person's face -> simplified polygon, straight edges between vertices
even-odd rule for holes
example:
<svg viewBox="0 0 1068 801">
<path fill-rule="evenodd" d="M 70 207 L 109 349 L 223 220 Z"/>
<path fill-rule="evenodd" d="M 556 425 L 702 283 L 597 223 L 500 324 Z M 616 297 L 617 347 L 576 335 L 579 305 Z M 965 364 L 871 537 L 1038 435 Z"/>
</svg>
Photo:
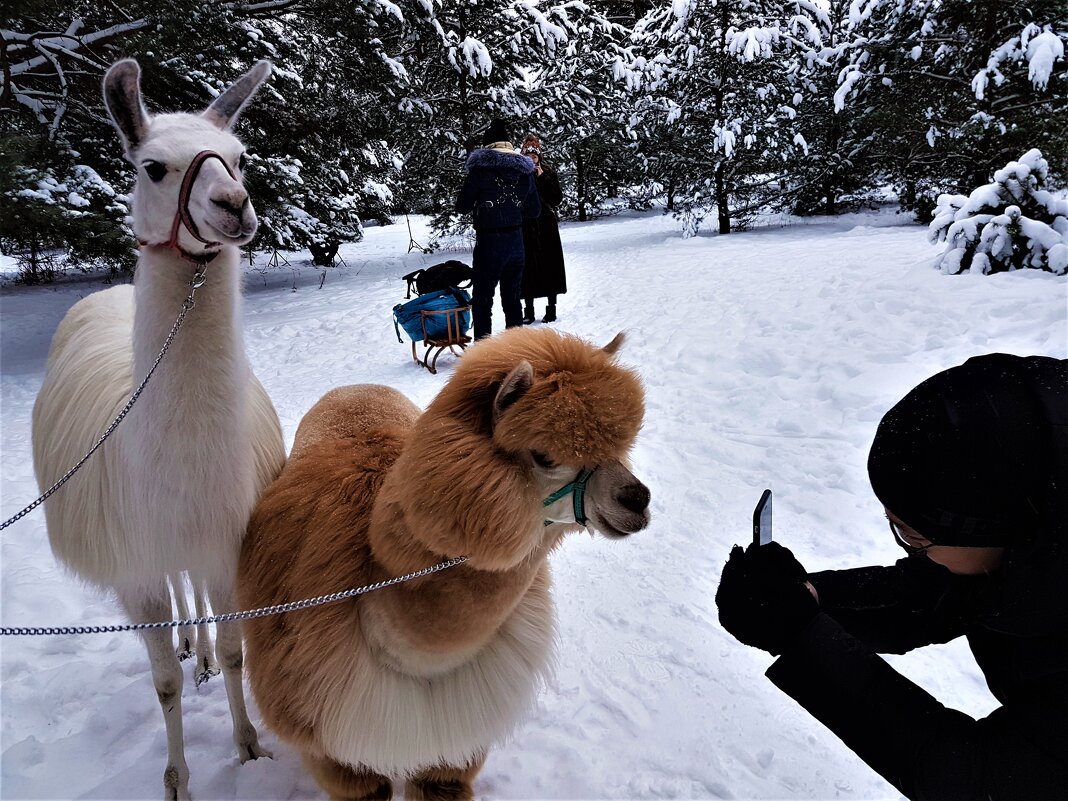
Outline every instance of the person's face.
<svg viewBox="0 0 1068 801">
<path fill-rule="evenodd" d="M 973 547 L 937 545 L 903 522 L 889 510 L 885 510 L 887 518 L 896 541 L 911 556 L 923 555 L 958 575 L 980 575 L 993 572 L 1001 563 L 1005 549 L 1001 547 Z"/>
</svg>

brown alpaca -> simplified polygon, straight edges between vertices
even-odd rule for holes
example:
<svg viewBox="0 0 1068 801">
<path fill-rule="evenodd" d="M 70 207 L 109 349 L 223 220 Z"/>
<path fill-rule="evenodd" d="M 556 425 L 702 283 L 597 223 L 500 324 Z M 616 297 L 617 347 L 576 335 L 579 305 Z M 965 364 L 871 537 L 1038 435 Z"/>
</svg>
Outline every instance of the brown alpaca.
<svg viewBox="0 0 1068 801">
<path fill-rule="evenodd" d="M 643 390 L 638 376 L 614 363 L 621 336 L 602 349 L 552 331 L 515 328 L 469 349 L 447 384 L 423 414 L 401 394 L 385 386 L 348 386 L 328 392 L 301 421 L 287 466 L 262 497 L 244 542 L 238 584 L 242 606 L 251 608 L 333 592 L 402 575 L 463 554 L 469 560 L 457 567 L 352 599 L 309 610 L 246 622 L 247 663 L 253 691 L 267 724 L 302 753 L 307 768 L 333 799 L 390 799 L 393 776 L 406 778 L 408 799 L 471 799 L 473 782 L 490 747 L 510 733 L 532 703 L 552 661 L 554 621 L 547 556 L 566 533 L 579 529 L 572 495 L 543 503 L 584 469 L 595 469 L 585 489 L 586 524 L 610 537 L 621 537 L 647 526 L 649 493 L 623 463 L 643 421 Z"/>
</svg>

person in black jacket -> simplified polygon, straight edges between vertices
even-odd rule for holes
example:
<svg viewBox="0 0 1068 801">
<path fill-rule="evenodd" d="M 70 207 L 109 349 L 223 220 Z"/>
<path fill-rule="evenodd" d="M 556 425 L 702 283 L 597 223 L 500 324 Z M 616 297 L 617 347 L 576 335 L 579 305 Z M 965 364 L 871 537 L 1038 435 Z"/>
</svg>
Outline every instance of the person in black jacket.
<svg viewBox="0 0 1068 801">
<path fill-rule="evenodd" d="M 766 673 L 772 682 L 802 705 L 887 780 L 913 801 L 1051 801 L 1068 798 L 1068 360 L 991 354 L 968 360 L 921 383 L 883 417 L 870 451 L 868 467 L 873 490 L 885 508 L 892 535 L 908 555 L 894 565 L 808 573 L 787 549 L 775 543 L 732 549 L 716 597 L 722 625 L 739 640 L 780 657 Z M 946 707 L 875 654 L 898 653 L 964 636 L 1000 707 L 980 720 Z"/>
<path fill-rule="evenodd" d="M 492 305 L 496 287 L 500 282 L 506 328 L 523 324 L 520 300 L 524 255 L 522 228 L 524 215 L 535 218 L 540 215 L 540 204 L 533 177 L 535 168 L 531 159 L 516 152 L 510 141 L 504 120 L 494 119 L 483 136 L 483 147 L 471 152 L 465 166 L 467 174 L 456 203 L 456 210 L 461 213 L 472 212 L 476 238 L 473 259 L 472 312 L 475 340 L 492 334 Z"/>
<path fill-rule="evenodd" d="M 557 321 L 556 297 L 567 292 L 565 267 L 556 211 L 563 198 L 558 172 L 545 162 L 541 141 L 535 134 L 527 134 L 522 143 L 520 152 L 530 157 L 535 165 L 535 183 L 541 203 L 541 214 L 536 218 L 525 218 L 524 225 L 525 265 L 523 273 L 524 325 L 535 321 L 534 298 L 547 297 L 547 306 L 543 322 L 548 323 Z"/>
</svg>

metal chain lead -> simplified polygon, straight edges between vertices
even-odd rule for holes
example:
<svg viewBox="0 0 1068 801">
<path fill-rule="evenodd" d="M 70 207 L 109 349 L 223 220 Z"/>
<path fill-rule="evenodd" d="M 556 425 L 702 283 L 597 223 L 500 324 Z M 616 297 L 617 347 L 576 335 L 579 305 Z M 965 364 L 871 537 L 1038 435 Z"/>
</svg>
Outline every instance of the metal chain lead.
<svg viewBox="0 0 1068 801">
<path fill-rule="evenodd" d="M 99 626 L 52 627 L 0 627 L 0 636 L 39 636 L 113 633 L 168 628 L 252 619 L 311 608 L 353 597 L 442 571 L 467 561 L 467 556 L 453 558 L 409 574 L 364 586 L 313 598 L 252 610 L 191 619 L 146 623 Z"/>
<path fill-rule="evenodd" d="M 36 500 L 0 525 L 1 531 L 28 514 L 40 505 L 66 483 L 84 464 L 109 437 L 129 412 L 145 388 L 167 351 L 188 313 L 195 306 L 194 293 L 205 283 L 205 270 L 202 266 L 194 276 L 191 283 L 191 289 L 173 326 L 152 366 L 125 406 L 96 443 L 80 461 L 76 464 L 57 482 Z"/>
</svg>

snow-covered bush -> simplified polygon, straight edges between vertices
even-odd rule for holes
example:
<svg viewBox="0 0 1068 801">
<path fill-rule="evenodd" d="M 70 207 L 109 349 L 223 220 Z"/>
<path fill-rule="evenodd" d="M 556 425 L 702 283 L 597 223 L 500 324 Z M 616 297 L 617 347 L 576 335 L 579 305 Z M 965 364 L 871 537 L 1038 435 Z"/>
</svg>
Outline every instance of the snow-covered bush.
<svg viewBox="0 0 1068 801">
<path fill-rule="evenodd" d="M 1047 190 L 1048 164 L 1038 149 L 1031 149 L 1017 161 L 1013 161 L 995 173 L 993 183 L 978 187 L 969 196 L 944 194 L 939 196 L 933 220 L 928 228 L 931 243 L 946 242 L 947 247 L 937 260 L 937 265 L 944 273 L 955 274 L 971 269 L 986 274 L 1026 268 L 1047 270 L 1059 275 L 1068 271 L 1068 200 Z"/>
</svg>

